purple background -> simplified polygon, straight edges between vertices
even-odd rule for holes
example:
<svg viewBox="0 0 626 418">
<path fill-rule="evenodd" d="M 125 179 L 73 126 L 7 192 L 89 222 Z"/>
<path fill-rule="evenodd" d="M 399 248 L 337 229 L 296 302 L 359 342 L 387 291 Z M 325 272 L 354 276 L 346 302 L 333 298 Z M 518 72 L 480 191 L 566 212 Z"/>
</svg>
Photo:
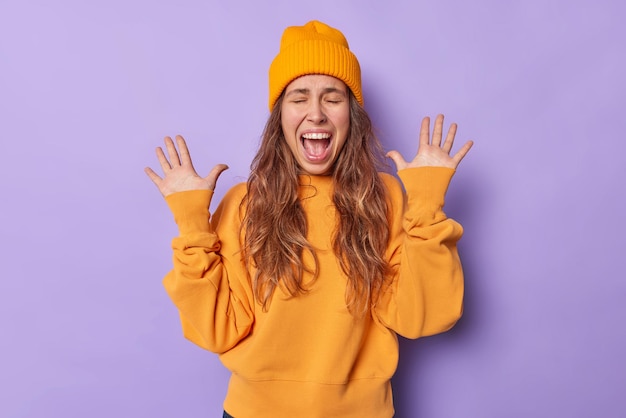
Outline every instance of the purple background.
<svg viewBox="0 0 626 418">
<path fill-rule="evenodd" d="M 245 177 L 267 115 L 267 70 L 284 28 L 318 18 L 344 31 L 362 66 L 366 104 L 388 149 L 397 148 L 409 158 L 415 152 L 420 118 L 441 112 L 459 124 L 459 141 L 473 139 L 477 142 L 456 176 L 448 194 L 447 212 L 466 227 L 461 249 L 467 276 L 466 314 L 456 328 L 444 335 L 401 343 L 401 363 L 394 384 L 399 418 L 604 417 L 625 416 L 626 286 L 624 279 L 626 82 L 624 8 L 620 0 L 444 1 L 271 1 L 0 1 L 1 257 L 0 304 L 0 417 L 218 417 L 229 376 L 216 357 L 182 339 L 176 312 L 160 284 L 171 265 L 170 240 L 177 231 L 167 207 L 142 170 L 147 165 L 156 167 L 155 149 L 166 135 L 183 134 L 188 139 L 197 169 L 203 173 L 220 161 L 232 166 L 219 181 L 217 196 Z"/>
</svg>

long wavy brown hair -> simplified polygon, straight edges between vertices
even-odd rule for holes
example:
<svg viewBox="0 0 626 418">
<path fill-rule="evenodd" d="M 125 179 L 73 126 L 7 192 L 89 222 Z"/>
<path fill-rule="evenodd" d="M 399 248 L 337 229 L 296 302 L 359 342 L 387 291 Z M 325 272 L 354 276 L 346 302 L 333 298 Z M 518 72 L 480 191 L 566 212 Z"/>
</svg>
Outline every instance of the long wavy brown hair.
<svg viewBox="0 0 626 418">
<path fill-rule="evenodd" d="M 248 193 L 242 204 L 246 208 L 242 227 L 245 232 L 244 255 L 248 264 L 255 268 L 256 273 L 252 279 L 255 296 L 264 309 L 268 308 L 273 293 L 278 286 L 293 297 L 306 292 L 308 285 L 302 281 L 305 271 L 317 278 L 318 262 L 315 250 L 306 238 L 307 230 L 306 218 L 298 194 L 300 169 L 284 137 L 281 125 L 282 95 L 276 103 L 266 124 L 259 149 L 251 165 L 251 173 L 247 182 Z M 347 139 L 333 168 L 333 199 L 337 214 L 337 228 L 333 238 L 333 249 L 348 280 L 345 297 L 347 306 L 353 315 L 362 316 L 375 303 L 389 273 L 389 268 L 384 256 L 389 237 L 386 192 L 378 173 L 383 166 L 384 159 L 381 145 L 373 133 L 371 119 L 350 91 L 350 128 Z M 302 258 L 307 252 L 313 260 L 313 266 L 306 266 Z"/>
</svg>

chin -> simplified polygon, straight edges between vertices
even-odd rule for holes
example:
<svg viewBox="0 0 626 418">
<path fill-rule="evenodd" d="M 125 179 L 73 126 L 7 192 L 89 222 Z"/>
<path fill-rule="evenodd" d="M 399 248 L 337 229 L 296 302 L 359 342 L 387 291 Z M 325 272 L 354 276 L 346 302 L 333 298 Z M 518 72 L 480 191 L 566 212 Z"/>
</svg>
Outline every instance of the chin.
<svg viewBox="0 0 626 418">
<path fill-rule="evenodd" d="M 332 165 L 331 167 L 323 166 L 317 166 L 309 167 L 301 165 L 300 169 L 301 167 L 302 172 L 306 174 L 318 176 L 331 175 L 333 170 L 332 169 Z"/>
</svg>

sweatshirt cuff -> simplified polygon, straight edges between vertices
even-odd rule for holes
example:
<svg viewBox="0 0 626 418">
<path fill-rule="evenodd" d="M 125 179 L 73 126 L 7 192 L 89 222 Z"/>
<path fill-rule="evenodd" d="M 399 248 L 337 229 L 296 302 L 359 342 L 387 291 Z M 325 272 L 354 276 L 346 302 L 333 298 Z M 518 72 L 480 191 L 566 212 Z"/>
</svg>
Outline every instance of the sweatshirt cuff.
<svg viewBox="0 0 626 418">
<path fill-rule="evenodd" d="M 191 190 L 187 191 L 174 193 L 166 197 L 165 199 L 174 216 L 175 221 L 178 227 L 180 235 L 202 232 L 211 232 L 209 207 L 213 194 L 213 190 Z"/>
<path fill-rule="evenodd" d="M 455 170 L 447 167 L 418 167 L 405 169 L 398 171 L 398 175 L 402 182 L 407 194 L 408 215 L 417 223 L 423 225 L 431 224 L 445 219 L 443 208 L 445 201 L 445 195 Z"/>
</svg>

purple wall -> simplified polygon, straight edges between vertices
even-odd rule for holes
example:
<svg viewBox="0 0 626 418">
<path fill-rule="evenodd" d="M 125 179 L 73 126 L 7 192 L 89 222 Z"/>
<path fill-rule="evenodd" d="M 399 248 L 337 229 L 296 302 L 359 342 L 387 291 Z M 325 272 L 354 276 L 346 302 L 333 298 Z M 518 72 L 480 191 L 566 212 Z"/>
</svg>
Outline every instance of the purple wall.
<svg viewBox="0 0 626 418">
<path fill-rule="evenodd" d="M 0 316 L 0 417 L 218 417 L 228 375 L 216 357 L 183 340 L 175 310 L 162 288 L 161 279 L 171 265 L 170 240 L 177 230 L 161 196 L 142 171 L 145 165 L 157 166 L 154 151 L 164 135 L 185 134 L 201 173 L 220 161 L 232 166 L 221 178 L 217 193 L 244 179 L 267 113 L 267 70 L 284 27 L 317 18 L 343 30 L 362 64 L 366 104 L 387 147 L 400 149 L 408 157 L 415 151 L 420 118 L 441 112 L 459 124 L 459 140 L 475 139 L 476 145 L 462 165 L 449 192 L 447 210 L 466 227 L 461 249 L 467 275 L 466 315 L 449 334 L 402 343 L 400 368 L 394 381 L 398 417 L 459 418 L 576 417 L 617 417 L 626 415 L 626 362 L 624 249 L 626 156 L 625 8 L 619 0 L 443 1 L 319 1 L 315 2 L 203 1 L 1 1 L 0 10 L 1 245 Z"/>
</svg>

